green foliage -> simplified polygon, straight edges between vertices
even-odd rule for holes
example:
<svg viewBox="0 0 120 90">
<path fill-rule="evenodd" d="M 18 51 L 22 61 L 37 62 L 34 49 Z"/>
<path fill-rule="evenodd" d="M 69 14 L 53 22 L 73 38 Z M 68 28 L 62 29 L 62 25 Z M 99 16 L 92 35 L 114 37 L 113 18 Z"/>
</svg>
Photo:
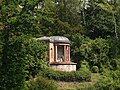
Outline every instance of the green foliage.
<svg viewBox="0 0 120 90">
<path fill-rule="evenodd" d="M 82 63 L 80 70 L 79 68 L 79 73 L 80 73 L 83 80 L 84 81 L 85 79 L 85 81 L 89 81 L 90 77 L 91 79 L 91 71 L 89 70 L 88 63 Z M 90 76 L 89 78 L 85 78 L 89 76 Z M 87 80 L 87 79 L 88 79 L 88 80 Z"/>
<path fill-rule="evenodd" d="M 45 77 L 49 77 L 47 78 L 55 80 L 59 81 L 63 81 L 70 82 L 74 81 L 79 82 L 86 81 L 90 81 L 91 79 L 91 72 L 87 69 L 82 68 L 78 71 L 67 72 L 63 71 L 55 71 L 51 69 L 45 69 L 40 73 Z"/>
<path fill-rule="evenodd" d="M 28 89 L 29 90 L 57 90 L 57 86 L 55 82 L 51 80 L 49 80 L 40 76 L 39 76 L 35 78 L 32 78 L 28 81 L 26 82 Z"/>
<path fill-rule="evenodd" d="M 74 60 L 75 63 L 76 61 L 78 70 L 80 67 L 80 61 L 81 59 L 82 61 L 83 57 L 80 52 L 80 46 L 84 43 L 90 42 L 89 41 L 90 39 L 89 38 L 84 36 L 85 35 L 77 34 L 75 36 L 74 34 L 71 38 L 71 59 Z"/>
<path fill-rule="evenodd" d="M 113 71 L 113 76 L 112 76 L 114 81 L 113 85 L 116 90 L 119 90 L 120 88 L 120 70 L 115 70 L 117 71 Z"/>
<path fill-rule="evenodd" d="M 103 76 L 99 79 L 101 80 L 95 85 L 97 89 L 98 90 L 112 90 L 113 88 L 113 78 L 109 77 Z"/>
<path fill-rule="evenodd" d="M 114 1 L 110 0 L 107 3 L 106 0 L 88 0 L 87 7 L 85 2 L 79 2 L 82 0 L 59 0 L 61 3 L 53 3 L 53 0 L 2 0 L 0 3 L 0 77 L 0 89 L 3 90 L 10 89 L 19 90 L 24 88 L 25 77 L 30 78 L 28 77 L 32 75 L 34 77 L 44 68 L 46 68 L 45 55 L 46 57 L 46 47 L 43 42 L 40 42 L 28 36 L 22 36 L 25 35 L 31 35 L 35 37 L 43 36 L 47 35 L 48 36 L 56 35 L 67 36 L 71 41 L 71 59 L 79 64 L 77 64 L 78 70 L 80 67 L 80 71 L 68 73 L 69 72 L 58 72 L 46 70 L 46 74 L 43 75 L 49 75 L 49 78 L 54 78 L 52 79 L 59 80 L 72 81 L 73 77 L 76 79 L 81 80 L 84 78 L 90 78 L 90 74 L 89 69 L 92 70 L 94 69 L 97 73 L 97 66 L 100 72 L 105 72 L 105 68 L 109 68 L 111 70 L 115 70 L 112 72 L 112 76 L 103 76 L 98 84 L 98 88 L 100 85 L 100 89 L 106 88 L 108 89 L 112 88 L 113 89 L 120 89 L 119 83 L 119 79 L 120 57 L 120 29 L 119 31 L 120 23 L 120 1 L 118 0 Z M 108 82 L 108 84 L 104 86 L 104 82 Z M 113 83 L 109 83 L 109 81 L 113 81 Z M 108 87 L 110 84 L 110 88 Z M 107 78 L 104 80 L 102 79 Z M 106 73 L 103 74 L 106 75 Z M 86 75 L 84 76 L 81 75 Z"/>
<path fill-rule="evenodd" d="M 12 39 L 10 39 L 8 44 L 7 51 L 3 51 L 6 52 L 7 55 L 5 56 L 7 56 L 6 59 L 2 58 L 2 62 L 1 63 L 2 65 L 0 67 L 0 77 L 1 75 L 0 82 L 0 89 L 2 90 L 6 90 L 8 89 L 13 90 L 11 89 L 18 90 L 22 90 L 24 88 L 25 74 L 25 59 L 24 61 L 25 55 L 24 57 L 25 53 L 25 49 L 24 51 L 23 46 L 21 42 L 25 40 L 23 38 L 18 40 L 19 41 L 15 40 L 16 38 Z"/>
<path fill-rule="evenodd" d="M 93 74 L 94 73 L 98 73 L 99 72 L 99 68 L 97 66 L 93 66 L 92 69 Z"/>
<path fill-rule="evenodd" d="M 85 29 L 87 37 L 88 35 L 89 37 L 94 39 L 100 37 L 105 38 L 109 37 L 113 37 L 117 36 L 115 34 L 115 22 L 113 18 L 113 16 L 110 9 L 112 8 L 112 5 L 109 5 L 107 2 L 107 0 L 99 0 L 101 1 L 97 0 L 89 0 L 89 6 L 86 11 L 85 9 L 84 11 L 85 15 L 84 16 L 86 23 L 82 23 Z M 109 12 L 106 11 L 110 10 L 109 11 Z"/>
<path fill-rule="evenodd" d="M 25 58 L 24 58 L 26 61 L 25 65 L 26 63 L 26 72 L 28 72 L 27 76 L 28 74 L 28 76 L 32 75 L 33 77 L 38 74 L 38 72 L 42 69 L 47 67 L 47 63 L 46 59 L 48 58 L 46 58 L 47 52 L 47 47 L 45 43 L 46 42 L 44 42 L 37 40 L 33 39 L 29 39 L 25 42 L 27 43 L 22 44 L 25 46 L 26 51 Z"/>
<path fill-rule="evenodd" d="M 77 88 L 77 90 L 95 90 L 97 89 L 93 86 L 87 86 L 89 87 L 81 88 Z"/>
<path fill-rule="evenodd" d="M 90 67 L 91 70 L 92 66 L 99 66 L 97 67 L 102 68 L 102 66 L 105 66 L 106 67 L 110 65 L 106 63 L 109 62 L 109 58 L 108 54 L 110 53 L 109 51 L 110 47 L 108 42 L 109 41 L 101 38 L 97 38 L 94 40 L 92 40 L 87 37 L 85 37 L 81 35 L 78 34 L 74 36 L 72 42 L 71 46 L 71 50 L 72 56 L 71 54 L 73 61 L 75 58 L 75 62 L 76 60 L 78 64 L 78 68 L 80 68 L 80 63 L 82 63 L 82 61 L 87 61 Z"/>
<path fill-rule="evenodd" d="M 119 90 L 120 88 L 120 84 L 119 86 L 120 80 L 120 76 L 119 78 L 120 74 L 120 70 L 113 71 L 108 69 L 104 69 L 104 71 L 101 76 L 99 80 L 95 85 L 96 90 Z"/>
<path fill-rule="evenodd" d="M 46 51 L 46 47 L 43 43 L 31 38 L 28 36 L 18 36 L 20 37 L 15 37 L 10 39 L 7 46 L 7 51 L 5 51 L 7 55 L 7 59 L 2 58 L 0 69 L 0 76 L 1 74 L 0 83 L 0 89 L 2 90 L 6 90 L 8 89 L 13 90 L 11 89 L 18 90 L 23 90 L 25 87 L 25 77 L 29 75 L 33 75 L 33 76 L 37 74 L 37 73 L 40 69 L 45 67 L 46 64 L 45 63 L 44 58 L 45 60 L 45 56 L 44 52 Z"/>
<path fill-rule="evenodd" d="M 80 66 L 81 68 L 85 68 L 89 70 L 90 66 L 89 68 L 89 65 L 87 61 L 82 61 Z"/>
<path fill-rule="evenodd" d="M 115 59 L 116 63 L 116 69 L 119 70 L 120 70 L 120 58 L 117 58 Z"/>
<path fill-rule="evenodd" d="M 98 39 L 92 40 L 88 41 L 90 42 L 84 43 L 80 46 L 80 50 L 81 54 L 84 58 L 85 60 L 89 62 L 90 67 L 94 65 L 97 65 L 100 69 L 102 66 L 100 65 L 107 65 L 105 64 L 109 61 L 109 57 L 107 55 L 109 52 L 109 47 L 110 49 L 108 42 L 107 44 L 107 40 L 100 38 L 96 38 Z"/>
<path fill-rule="evenodd" d="M 119 45 L 119 41 L 113 38 L 112 39 L 108 39 L 108 42 L 110 47 L 109 51 L 110 49 L 110 53 L 107 55 L 111 58 L 118 58 L 119 56 L 119 48 L 120 50 Z M 114 61 L 114 60 L 113 59 L 113 61 Z"/>
<path fill-rule="evenodd" d="M 0 32 L 0 62 L 1 64 L 2 53 L 4 42 L 3 44 L 3 39 L 2 32 Z"/>
</svg>

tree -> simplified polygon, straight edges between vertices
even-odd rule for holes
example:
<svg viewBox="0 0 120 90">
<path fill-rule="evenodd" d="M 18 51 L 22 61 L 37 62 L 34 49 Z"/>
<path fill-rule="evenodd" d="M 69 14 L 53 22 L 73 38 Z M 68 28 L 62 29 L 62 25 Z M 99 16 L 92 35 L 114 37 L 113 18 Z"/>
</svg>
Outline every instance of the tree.
<svg viewBox="0 0 120 90">
<path fill-rule="evenodd" d="M 27 44 L 25 47 L 24 44 L 26 42 L 23 42 L 30 38 L 24 37 L 23 38 L 23 34 L 32 34 L 30 35 L 35 36 L 39 33 L 37 33 L 40 29 L 38 31 L 38 21 L 40 20 L 36 20 L 34 13 L 35 12 L 35 14 L 38 13 L 34 11 L 35 6 L 42 0 L 36 0 L 32 1 L 28 0 L 20 0 L 16 1 L 12 0 L 4 0 L 4 1 L 0 3 L 1 4 L 0 9 L 1 9 L 0 14 L 0 26 L 1 24 L 0 30 L 1 37 L 0 35 L 0 54 L 1 52 L 0 59 L 0 77 L 1 75 L 0 82 L 0 89 L 3 90 L 9 90 L 7 89 L 14 90 L 21 90 L 25 89 L 25 81 L 26 71 L 25 73 L 26 65 L 25 67 L 26 60 L 25 62 L 26 54 L 26 50 Z M 40 9 L 39 9 L 40 11 L 42 10 Z M 35 57 L 37 56 L 32 56 Z M 39 16 L 38 18 L 40 18 Z M 35 52 L 37 52 L 36 50 Z"/>
<path fill-rule="evenodd" d="M 85 18 L 86 22 L 85 26 L 86 34 L 87 35 L 94 39 L 95 38 L 100 37 L 105 38 L 110 37 L 114 37 L 116 36 L 114 27 L 112 26 L 115 26 L 115 23 L 113 19 L 113 14 L 110 12 L 108 12 L 104 9 L 100 7 L 100 5 L 104 5 L 105 7 L 106 8 L 107 8 L 107 4 L 105 3 L 108 3 L 104 1 L 106 0 L 99 0 L 101 1 L 97 0 L 90 0 L 89 2 L 89 6 L 85 11 L 85 16 L 86 14 Z"/>
<path fill-rule="evenodd" d="M 56 8 L 56 11 L 55 16 L 57 19 L 55 23 L 55 27 L 56 33 L 54 34 L 59 33 L 59 35 L 64 35 L 69 37 L 73 35 L 71 34 L 82 33 L 83 33 L 81 24 L 80 23 L 80 16 L 79 14 L 81 6 L 80 4 L 82 3 L 78 0 L 72 1 L 74 0 L 70 0 L 68 1 L 64 0 L 60 2 L 56 5 L 57 10 Z"/>
</svg>

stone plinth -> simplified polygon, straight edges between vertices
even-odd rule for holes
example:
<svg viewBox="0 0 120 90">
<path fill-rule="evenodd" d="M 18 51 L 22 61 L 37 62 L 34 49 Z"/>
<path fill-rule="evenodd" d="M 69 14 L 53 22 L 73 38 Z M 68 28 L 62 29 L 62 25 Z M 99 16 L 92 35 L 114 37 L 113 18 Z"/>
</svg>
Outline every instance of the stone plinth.
<svg viewBox="0 0 120 90">
<path fill-rule="evenodd" d="M 50 68 L 55 69 L 53 70 L 66 71 L 76 71 L 76 63 L 71 63 L 73 62 L 67 63 L 61 62 L 57 63 L 59 62 L 55 62 L 51 64 L 50 63 Z"/>
</svg>

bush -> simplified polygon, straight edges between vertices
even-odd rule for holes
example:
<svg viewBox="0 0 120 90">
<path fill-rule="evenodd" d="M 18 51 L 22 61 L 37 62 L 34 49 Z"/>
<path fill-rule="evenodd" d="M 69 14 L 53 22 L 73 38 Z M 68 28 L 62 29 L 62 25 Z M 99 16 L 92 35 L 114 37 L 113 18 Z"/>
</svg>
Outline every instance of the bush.
<svg viewBox="0 0 120 90">
<path fill-rule="evenodd" d="M 89 66 L 88 62 L 84 60 L 85 61 L 81 61 L 81 65 L 80 63 L 81 68 L 87 68 L 89 70 L 90 67 Z"/>
<path fill-rule="evenodd" d="M 90 86 L 86 87 L 86 86 L 83 88 L 77 87 L 77 90 L 95 90 L 97 89 L 93 86 Z"/>
<path fill-rule="evenodd" d="M 57 86 L 54 81 L 50 80 L 47 79 L 40 76 L 39 76 L 35 78 L 31 78 L 28 82 L 27 80 L 27 84 L 28 90 L 57 90 Z"/>
<path fill-rule="evenodd" d="M 25 51 L 26 49 L 25 57 L 26 58 L 24 58 L 26 62 L 25 61 L 26 66 L 25 64 L 26 68 L 27 75 L 28 79 L 30 75 L 31 76 L 35 77 L 35 75 L 37 75 L 42 68 L 46 68 L 47 66 L 46 58 L 47 54 L 47 47 L 45 43 L 46 42 L 43 42 L 39 40 L 36 40 L 31 38 L 27 40 L 26 43 L 23 43 L 24 47 Z"/>
<path fill-rule="evenodd" d="M 71 42 L 72 40 L 71 45 L 71 56 L 73 57 L 71 57 L 77 64 L 77 69 L 81 68 L 80 67 L 80 65 L 81 61 L 85 61 L 84 60 L 88 62 L 90 69 L 92 69 L 92 66 L 98 66 L 99 69 L 103 67 L 101 66 L 105 66 L 108 67 L 110 66 L 105 63 L 111 62 L 109 60 L 110 56 L 109 56 L 111 52 L 110 53 L 110 48 L 111 48 L 109 44 L 109 41 L 105 39 L 99 38 L 97 38 L 93 40 L 88 37 L 83 36 L 83 35 L 78 34 L 73 36 Z"/>
<path fill-rule="evenodd" d="M 97 66 L 93 66 L 92 69 L 93 74 L 94 73 L 98 73 L 99 72 L 99 68 Z"/>
<path fill-rule="evenodd" d="M 44 53 L 46 49 L 45 44 L 41 42 L 36 40 L 29 36 L 21 35 L 23 36 L 13 37 L 15 38 L 10 38 L 7 46 L 5 47 L 4 48 L 4 56 L 2 56 L 2 58 L 0 62 L 0 90 L 23 90 L 25 87 L 25 77 L 27 77 L 31 75 L 35 76 L 39 71 L 41 68 L 45 67 L 45 60 L 44 62 L 45 57 L 45 53 Z"/>
<path fill-rule="evenodd" d="M 43 72 L 41 72 L 43 76 L 44 77 L 48 77 L 50 79 L 60 81 L 72 82 L 76 81 L 77 82 L 87 81 L 91 81 L 91 72 L 89 70 L 83 69 L 82 69 L 78 71 L 67 72 L 63 71 L 55 71 L 51 69 L 44 69 Z"/>
<path fill-rule="evenodd" d="M 85 59 L 82 55 L 80 49 L 80 47 L 81 45 L 90 41 L 90 38 L 89 37 L 85 37 L 85 36 L 80 34 L 76 34 L 72 36 L 71 41 L 71 59 L 75 61 L 74 62 L 78 63 L 77 64 L 77 69 L 81 68 L 80 67 L 80 61 L 85 60 Z"/>
<path fill-rule="evenodd" d="M 114 71 L 106 69 L 103 70 L 105 71 L 103 71 L 101 76 L 99 80 L 95 85 L 95 88 L 98 90 L 119 90 L 120 88 L 120 71 L 118 70 Z"/>
<path fill-rule="evenodd" d="M 87 66 L 86 65 L 82 65 L 80 69 L 79 68 L 79 72 L 81 76 L 83 81 L 90 81 L 91 77 L 91 73 Z M 88 77 L 90 78 L 87 78 Z"/>
<path fill-rule="evenodd" d="M 112 78 L 113 76 L 114 84 L 113 85 L 115 90 L 120 90 L 120 70 L 115 70 L 117 71 L 113 71 L 113 73 Z"/>
<path fill-rule="evenodd" d="M 101 76 L 100 80 L 98 80 L 100 81 L 96 83 L 95 86 L 97 90 L 114 90 L 113 87 L 113 78 L 105 76 Z"/>
<path fill-rule="evenodd" d="M 25 59 L 24 61 L 25 56 L 25 52 L 26 52 L 24 48 L 23 47 L 23 43 L 26 39 L 27 38 L 23 36 L 23 37 L 12 38 L 10 39 L 6 48 L 5 50 L 4 48 L 4 56 L 2 56 L 2 59 L 1 64 L 2 62 L 0 69 L 0 90 L 23 90 L 25 86 L 25 75 L 26 77 L 25 68 Z M 5 46 L 4 47 L 5 49 Z"/>
<path fill-rule="evenodd" d="M 80 47 L 80 53 L 84 60 L 86 60 L 89 64 L 90 68 L 92 68 L 92 66 L 98 66 L 100 68 L 105 65 L 107 66 L 106 63 L 109 62 L 109 56 L 108 58 L 109 48 L 110 48 L 107 40 L 100 38 L 98 38 L 94 40 L 89 40 L 89 42 L 83 43 Z"/>
</svg>

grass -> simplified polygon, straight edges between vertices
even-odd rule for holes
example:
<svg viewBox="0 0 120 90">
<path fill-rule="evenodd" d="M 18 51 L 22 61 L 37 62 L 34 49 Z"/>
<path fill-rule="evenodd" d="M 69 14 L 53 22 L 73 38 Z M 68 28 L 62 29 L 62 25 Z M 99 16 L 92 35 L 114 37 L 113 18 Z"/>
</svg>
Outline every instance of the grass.
<svg viewBox="0 0 120 90">
<path fill-rule="evenodd" d="M 85 88 L 88 87 L 94 86 L 94 84 L 98 81 L 99 77 L 99 73 L 92 73 L 91 82 L 79 82 L 81 83 L 77 82 L 57 82 L 58 86 L 58 90 L 80 90 Z"/>
</svg>

